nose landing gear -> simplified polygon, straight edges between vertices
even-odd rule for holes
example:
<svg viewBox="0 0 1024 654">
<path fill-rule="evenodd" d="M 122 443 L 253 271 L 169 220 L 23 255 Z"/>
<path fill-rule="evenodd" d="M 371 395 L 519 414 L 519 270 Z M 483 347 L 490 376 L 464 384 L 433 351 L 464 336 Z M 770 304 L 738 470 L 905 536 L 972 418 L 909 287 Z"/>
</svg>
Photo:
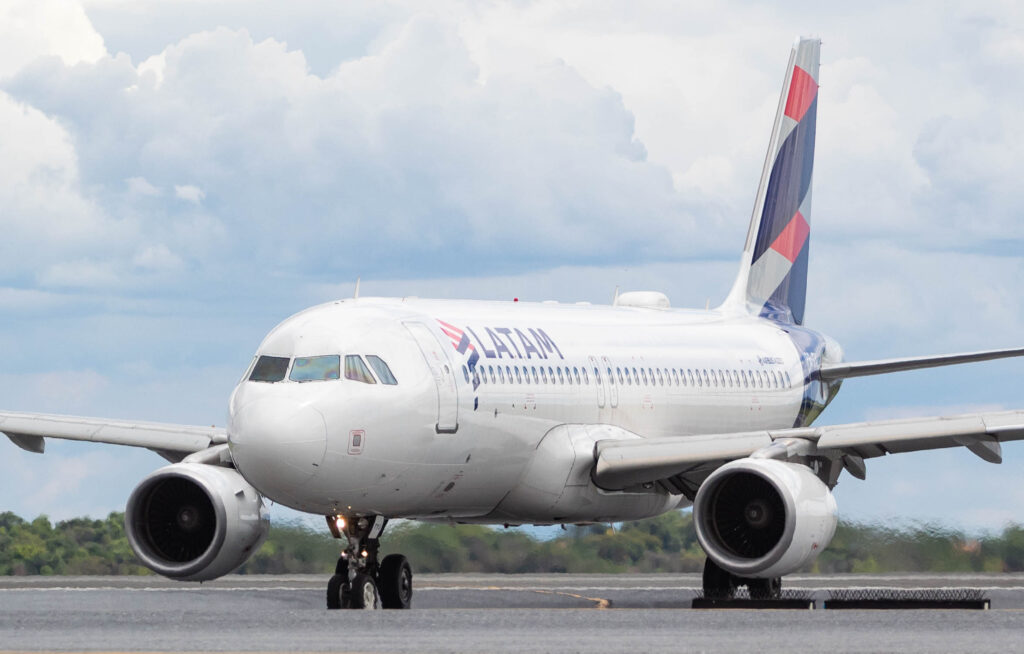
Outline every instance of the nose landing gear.
<svg viewBox="0 0 1024 654">
<path fill-rule="evenodd" d="M 412 570 L 406 558 L 399 554 L 391 554 L 378 561 L 379 539 L 388 521 L 382 516 L 365 517 L 347 516 L 326 516 L 332 534 L 337 538 L 345 538 L 348 544 L 339 557 L 334 574 L 329 581 L 327 589 L 327 609 L 349 608 L 354 609 L 407 609 L 411 607 L 412 587 Z"/>
</svg>

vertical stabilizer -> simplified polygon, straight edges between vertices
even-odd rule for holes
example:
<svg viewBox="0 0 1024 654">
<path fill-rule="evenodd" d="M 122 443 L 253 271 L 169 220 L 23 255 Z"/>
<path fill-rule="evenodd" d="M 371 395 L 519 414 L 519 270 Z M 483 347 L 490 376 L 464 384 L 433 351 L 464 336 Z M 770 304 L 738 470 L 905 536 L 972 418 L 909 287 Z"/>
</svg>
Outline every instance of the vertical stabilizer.
<svg viewBox="0 0 1024 654">
<path fill-rule="evenodd" d="M 769 146 L 737 279 L 721 309 L 746 312 L 781 321 L 802 325 L 806 290 L 810 224 L 811 192 L 816 120 L 820 40 L 799 38 L 791 52 Z"/>
</svg>

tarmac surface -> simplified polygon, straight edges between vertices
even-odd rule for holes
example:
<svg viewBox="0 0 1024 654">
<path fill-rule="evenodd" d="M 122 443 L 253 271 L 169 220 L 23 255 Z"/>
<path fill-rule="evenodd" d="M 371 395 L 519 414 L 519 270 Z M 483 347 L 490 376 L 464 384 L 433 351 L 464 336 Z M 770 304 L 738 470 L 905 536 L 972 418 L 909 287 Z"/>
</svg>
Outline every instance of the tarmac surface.
<svg viewBox="0 0 1024 654">
<path fill-rule="evenodd" d="M 203 584 L 185 584 L 155 577 L 0 577 L 0 651 L 285 651 L 420 652 L 677 652 L 700 651 L 926 652 L 953 651 L 990 652 L 1020 651 L 1024 644 L 1024 575 L 862 575 L 786 577 L 785 587 L 823 601 L 835 589 L 980 589 L 992 602 L 992 610 L 691 610 L 700 583 L 698 575 L 454 575 L 417 575 L 412 611 L 327 611 L 324 607 L 326 576 L 232 576 Z"/>
</svg>

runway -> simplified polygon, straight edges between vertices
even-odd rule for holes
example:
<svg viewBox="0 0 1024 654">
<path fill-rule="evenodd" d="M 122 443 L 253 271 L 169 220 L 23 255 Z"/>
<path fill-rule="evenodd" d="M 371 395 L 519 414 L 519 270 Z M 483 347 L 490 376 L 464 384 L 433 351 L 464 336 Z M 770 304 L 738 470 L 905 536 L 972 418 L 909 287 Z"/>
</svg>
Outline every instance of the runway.
<svg viewBox="0 0 1024 654">
<path fill-rule="evenodd" d="M 787 588 L 800 588 L 821 599 L 836 588 L 981 588 L 992 601 L 991 611 L 689 610 L 700 580 L 697 575 L 417 575 L 413 611 L 326 611 L 323 607 L 326 576 L 234 576 L 203 584 L 183 584 L 156 577 L 0 577 L 0 651 L 27 650 L 205 651 L 506 652 L 741 651 L 981 651 L 1017 651 L 1024 625 L 1024 575 L 975 575 L 811 576 L 786 578 Z"/>
</svg>

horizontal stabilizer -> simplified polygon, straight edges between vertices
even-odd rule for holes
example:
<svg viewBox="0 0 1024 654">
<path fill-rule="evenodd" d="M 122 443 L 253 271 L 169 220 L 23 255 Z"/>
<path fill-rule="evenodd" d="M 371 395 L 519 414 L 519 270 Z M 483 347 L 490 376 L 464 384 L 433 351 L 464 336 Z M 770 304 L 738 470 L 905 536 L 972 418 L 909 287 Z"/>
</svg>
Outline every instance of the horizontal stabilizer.
<svg viewBox="0 0 1024 654">
<path fill-rule="evenodd" d="M 847 378 L 880 374 L 991 360 L 995 359 L 1024 356 L 1024 348 L 1006 349 L 982 351 L 978 352 L 918 357 L 912 357 L 860 362 L 847 362 L 821 365 L 820 376 L 825 381 L 833 381 Z"/>
</svg>

